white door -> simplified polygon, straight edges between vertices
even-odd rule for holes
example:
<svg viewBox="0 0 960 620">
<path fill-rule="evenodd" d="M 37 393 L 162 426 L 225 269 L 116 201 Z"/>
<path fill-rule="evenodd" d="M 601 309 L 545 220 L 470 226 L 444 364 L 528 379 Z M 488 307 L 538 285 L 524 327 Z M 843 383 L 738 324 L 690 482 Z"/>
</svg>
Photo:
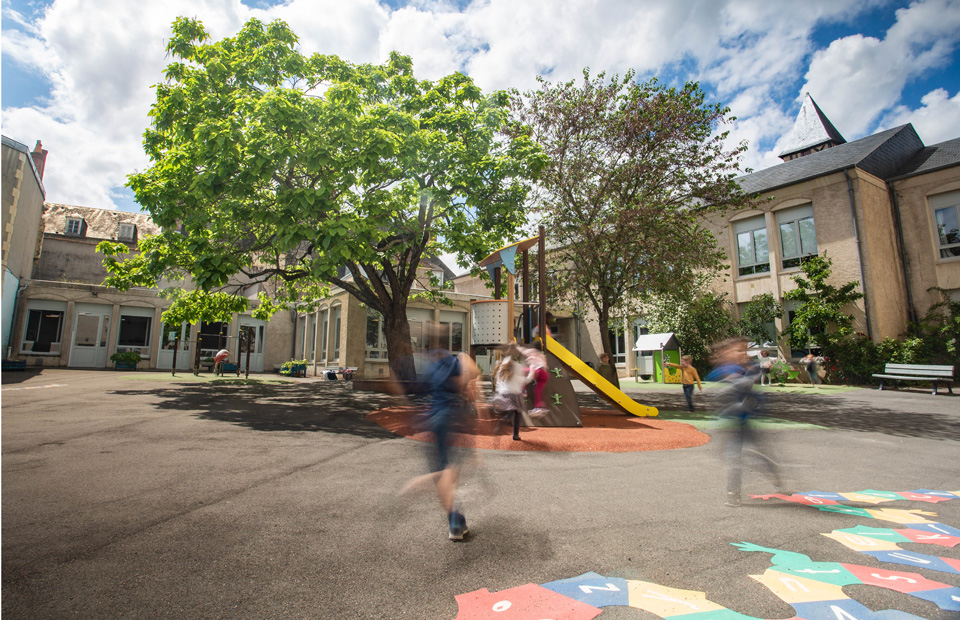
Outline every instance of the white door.
<svg viewBox="0 0 960 620">
<path fill-rule="evenodd" d="M 107 366 L 107 358 L 106 354 L 109 331 L 110 315 L 81 311 L 76 314 L 70 361 L 69 365 L 73 367 L 103 368 Z"/>
<path fill-rule="evenodd" d="M 250 328 L 253 335 L 250 352 L 250 372 L 263 372 L 264 350 L 264 336 L 266 323 L 264 321 L 246 317 L 240 317 L 240 329 Z M 247 358 L 247 353 L 245 349 L 240 352 L 240 358 L 239 367 L 242 373 L 246 370 Z"/>
<path fill-rule="evenodd" d="M 164 324 L 157 364 L 157 369 L 173 369 L 174 351 L 176 347 L 176 364 L 177 370 L 188 370 L 192 367 L 193 358 L 192 353 L 194 344 L 190 341 L 191 331 L 191 325 L 184 323 L 179 325 Z"/>
</svg>

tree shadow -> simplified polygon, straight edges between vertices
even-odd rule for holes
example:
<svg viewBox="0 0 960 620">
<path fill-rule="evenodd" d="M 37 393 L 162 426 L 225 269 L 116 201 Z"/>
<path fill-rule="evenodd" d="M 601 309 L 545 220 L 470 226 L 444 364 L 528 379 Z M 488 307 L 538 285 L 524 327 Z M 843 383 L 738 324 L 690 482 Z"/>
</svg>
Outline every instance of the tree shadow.
<svg viewBox="0 0 960 620">
<path fill-rule="evenodd" d="M 772 418 L 842 430 L 873 432 L 894 436 L 960 441 L 960 401 L 944 393 L 934 397 L 927 393 L 917 394 L 916 411 L 904 410 L 902 400 L 890 405 L 882 404 L 882 396 L 849 392 L 830 394 L 809 394 L 760 392 L 764 414 Z M 685 400 L 679 388 L 676 394 L 665 392 L 633 392 L 629 395 L 639 402 L 665 410 L 685 410 Z M 717 394 L 706 394 L 695 396 L 695 404 L 698 410 L 714 414 L 720 407 L 720 400 Z M 599 407 L 592 395 L 586 394 L 586 406 Z M 944 399 L 936 401 L 918 400 L 927 398 Z M 955 409 L 956 413 L 943 413 Z"/>
<path fill-rule="evenodd" d="M 254 380 L 215 380 L 207 383 L 193 383 L 171 384 L 156 389 L 114 390 L 112 394 L 153 401 L 155 407 L 162 410 L 183 411 L 200 418 L 224 422 L 259 431 L 289 431 L 333 433 L 380 439 L 394 436 L 388 431 L 367 419 L 366 414 L 395 402 L 391 397 L 378 393 L 354 391 L 349 384 L 342 382 L 265 383 Z"/>
</svg>

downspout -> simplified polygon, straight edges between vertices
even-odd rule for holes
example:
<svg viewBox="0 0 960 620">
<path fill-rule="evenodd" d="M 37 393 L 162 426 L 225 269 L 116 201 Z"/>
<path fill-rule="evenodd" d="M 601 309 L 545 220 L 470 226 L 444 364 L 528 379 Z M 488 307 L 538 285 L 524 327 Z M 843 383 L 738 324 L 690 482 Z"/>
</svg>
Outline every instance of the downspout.
<svg viewBox="0 0 960 620">
<path fill-rule="evenodd" d="M 914 323 L 918 320 L 914 304 L 907 267 L 907 263 L 906 259 L 901 214 L 898 196 L 896 191 L 892 184 L 888 182 L 887 185 L 892 198 L 894 219 L 897 234 L 898 246 L 898 254 L 901 264 L 902 271 L 904 275 L 904 281 L 908 304 L 907 310 L 908 314 L 908 321 Z"/>
<path fill-rule="evenodd" d="M 864 273 L 862 250 L 862 245 L 858 230 L 855 201 L 852 179 L 848 172 L 852 167 L 843 170 L 847 185 L 854 233 L 857 249 L 860 280 L 864 295 L 863 299 L 864 306 L 867 337 L 872 339 L 872 333 L 869 306 Z"/>
</svg>

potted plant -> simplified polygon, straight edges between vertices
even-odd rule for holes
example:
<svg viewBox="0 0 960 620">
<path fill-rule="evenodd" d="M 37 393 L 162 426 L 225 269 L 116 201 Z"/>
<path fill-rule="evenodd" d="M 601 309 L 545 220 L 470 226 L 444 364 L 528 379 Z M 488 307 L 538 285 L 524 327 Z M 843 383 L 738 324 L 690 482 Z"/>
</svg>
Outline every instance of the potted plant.
<svg viewBox="0 0 960 620">
<path fill-rule="evenodd" d="M 114 362 L 115 369 L 136 369 L 138 364 L 142 359 L 140 353 L 135 351 L 119 351 L 110 356 L 110 360 Z"/>
<path fill-rule="evenodd" d="M 281 374 L 289 376 L 305 376 L 306 372 L 307 360 L 293 360 L 286 362 L 281 366 L 280 371 Z"/>
</svg>

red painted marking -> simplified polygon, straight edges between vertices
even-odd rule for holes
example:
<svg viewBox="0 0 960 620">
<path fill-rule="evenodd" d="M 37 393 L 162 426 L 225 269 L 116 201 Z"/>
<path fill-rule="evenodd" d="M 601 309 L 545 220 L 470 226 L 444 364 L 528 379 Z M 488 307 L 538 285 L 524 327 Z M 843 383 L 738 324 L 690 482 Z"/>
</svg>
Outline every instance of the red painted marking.
<svg viewBox="0 0 960 620">
<path fill-rule="evenodd" d="M 917 573 L 912 573 L 873 568 L 867 566 L 840 564 L 846 569 L 865 584 L 877 586 L 904 593 L 933 590 L 950 587 L 950 585 L 930 580 Z"/>
<path fill-rule="evenodd" d="M 591 620 L 601 613 L 600 609 L 554 592 L 535 584 L 530 583 L 525 585 L 493 593 L 483 589 L 455 596 L 459 609 L 456 620 Z"/>
</svg>

